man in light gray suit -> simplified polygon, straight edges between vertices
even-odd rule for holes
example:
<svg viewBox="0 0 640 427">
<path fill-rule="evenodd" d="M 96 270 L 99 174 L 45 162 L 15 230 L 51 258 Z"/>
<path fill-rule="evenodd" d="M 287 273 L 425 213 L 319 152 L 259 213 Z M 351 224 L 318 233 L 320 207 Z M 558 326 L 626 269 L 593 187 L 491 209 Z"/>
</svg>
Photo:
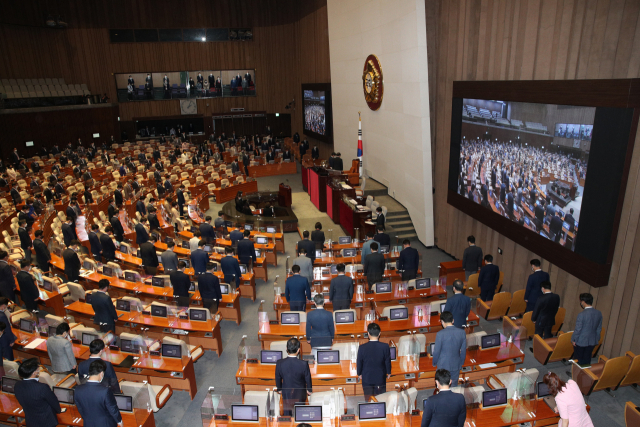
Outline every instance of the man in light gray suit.
<svg viewBox="0 0 640 427">
<path fill-rule="evenodd" d="M 584 310 L 577 315 L 575 328 L 572 337 L 572 342 L 574 346 L 574 352 L 573 357 L 578 359 L 578 364 L 587 365 L 591 363 L 591 356 L 594 348 L 599 341 L 602 328 L 602 321 L 603 317 L 600 311 L 592 307 L 593 301 L 593 296 L 589 293 L 582 293 L 580 296 L 580 305 Z"/>
<path fill-rule="evenodd" d="M 313 267 L 312 260 L 306 256 L 306 250 L 303 248 L 299 248 L 298 252 L 299 256 L 295 258 L 292 265 L 296 265 L 300 266 L 300 274 L 302 277 L 306 277 L 310 285 L 314 284 L 313 283 Z"/>
<path fill-rule="evenodd" d="M 454 388 L 458 383 L 459 373 L 465 361 L 466 355 L 466 331 L 453 326 L 453 313 L 445 311 L 440 314 L 440 321 L 443 329 L 437 333 L 432 360 L 432 364 L 439 369 L 445 369 L 449 371 L 451 375 L 451 384 Z"/>
<path fill-rule="evenodd" d="M 173 249 L 176 243 L 172 242 L 167 243 L 168 249 L 162 253 L 161 258 L 163 267 L 165 272 L 172 270 L 174 271 L 178 269 L 178 258 Z"/>
</svg>

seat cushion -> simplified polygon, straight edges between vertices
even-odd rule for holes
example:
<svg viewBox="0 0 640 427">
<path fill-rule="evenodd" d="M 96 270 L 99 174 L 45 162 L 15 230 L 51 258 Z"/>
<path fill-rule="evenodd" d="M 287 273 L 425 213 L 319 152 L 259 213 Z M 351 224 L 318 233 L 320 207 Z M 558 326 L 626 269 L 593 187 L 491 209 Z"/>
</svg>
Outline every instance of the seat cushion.
<svg viewBox="0 0 640 427">
<path fill-rule="evenodd" d="M 551 337 L 553 338 L 544 339 L 544 340 L 551 348 L 555 348 L 557 344 L 558 338 L 559 337 Z"/>
</svg>

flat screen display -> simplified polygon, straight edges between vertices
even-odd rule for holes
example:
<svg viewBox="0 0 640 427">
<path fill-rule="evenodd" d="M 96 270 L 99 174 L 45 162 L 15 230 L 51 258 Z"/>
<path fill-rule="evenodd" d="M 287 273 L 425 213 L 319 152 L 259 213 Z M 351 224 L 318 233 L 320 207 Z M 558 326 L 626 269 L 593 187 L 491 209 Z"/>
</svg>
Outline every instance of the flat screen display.
<svg viewBox="0 0 640 427">
<path fill-rule="evenodd" d="M 281 316 L 281 324 L 300 324 L 300 317 L 299 313 L 282 313 Z"/>
<path fill-rule="evenodd" d="M 269 233 L 276 233 L 277 231 L 276 227 L 268 226 L 266 228 L 266 232 Z"/>
<path fill-rule="evenodd" d="M 591 141 L 591 138 L 593 130 L 593 125 L 591 124 L 558 123 L 556 123 L 555 128 L 554 135 L 555 137 L 566 138 L 577 140 Z"/>
<path fill-rule="evenodd" d="M 92 270 L 93 268 L 93 264 L 89 261 L 87 261 L 85 260 L 82 265 L 82 268 L 86 270 Z"/>
<path fill-rule="evenodd" d="M 359 403 L 358 412 L 358 416 L 360 421 L 369 420 L 382 420 L 386 419 L 386 406 L 385 402 L 378 402 L 374 403 Z"/>
<path fill-rule="evenodd" d="M 336 364 L 340 363 L 340 357 L 339 350 L 317 350 L 317 364 Z"/>
<path fill-rule="evenodd" d="M 14 389 L 15 385 L 19 380 L 20 379 L 3 376 L 2 379 L 2 391 L 6 393 L 14 394 Z"/>
<path fill-rule="evenodd" d="M 428 346 L 427 347 L 427 351 L 429 355 L 433 356 L 434 351 L 435 347 L 435 342 L 431 343 L 430 342 Z"/>
<path fill-rule="evenodd" d="M 294 417 L 296 423 L 307 423 L 322 422 L 322 406 L 296 405 L 294 408 Z"/>
<path fill-rule="evenodd" d="M 507 403 L 507 391 L 506 387 L 501 389 L 483 391 L 482 402 L 484 408 L 506 405 Z"/>
<path fill-rule="evenodd" d="M 338 243 L 341 244 L 348 244 L 352 243 L 352 238 L 349 236 L 340 236 L 338 239 Z"/>
<path fill-rule="evenodd" d="M 394 308 L 390 309 L 389 313 L 389 319 L 392 320 L 401 320 L 408 319 L 408 308 L 404 307 L 402 308 Z"/>
<path fill-rule="evenodd" d="M 258 422 L 259 418 L 258 405 L 231 405 L 231 417 L 233 421 L 246 422 Z"/>
<path fill-rule="evenodd" d="M 116 301 L 116 309 L 122 311 L 130 312 L 130 301 L 121 299 L 120 299 Z"/>
<path fill-rule="evenodd" d="M 161 317 L 167 317 L 167 307 L 154 304 L 152 304 L 151 307 L 151 314 L 152 316 Z"/>
<path fill-rule="evenodd" d="M 133 272 L 125 272 L 124 275 L 125 281 L 134 282 L 138 281 L 137 280 L 137 274 Z"/>
<path fill-rule="evenodd" d="M 207 319 L 207 314 L 206 310 L 200 309 L 189 309 L 189 316 L 190 320 L 195 321 L 206 321 Z"/>
<path fill-rule="evenodd" d="M 382 254 L 388 254 L 390 251 L 390 246 L 388 245 L 381 245 L 379 248 L 379 252 Z"/>
<path fill-rule="evenodd" d="M 139 344 L 132 340 L 125 339 L 121 339 L 120 342 L 120 347 L 121 351 L 131 353 L 138 353 L 139 351 Z"/>
<path fill-rule="evenodd" d="M 240 264 L 239 267 L 241 274 L 246 274 L 247 272 L 247 266 L 243 264 Z"/>
<path fill-rule="evenodd" d="M 330 267 L 331 274 L 333 275 L 337 275 L 338 273 L 337 269 L 337 265 L 336 264 L 332 264 Z"/>
<path fill-rule="evenodd" d="M 102 275 L 109 277 L 113 277 L 113 271 L 112 267 L 107 266 L 103 266 L 102 269 Z"/>
<path fill-rule="evenodd" d="M 256 249 L 255 252 L 256 258 L 261 258 L 261 251 L 258 249 Z"/>
<path fill-rule="evenodd" d="M 82 333 L 82 344 L 86 346 L 89 346 L 93 340 L 98 339 L 98 336 L 94 334 L 86 333 Z"/>
<path fill-rule="evenodd" d="M 415 283 L 416 289 L 429 289 L 431 285 L 431 281 L 430 278 L 425 278 L 423 279 L 416 279 L 416 281 Z"/>
<path fill-rule="evenodd" d="M 221 293 L 222 295 L 226 295 L 229 294 L 229 285 L 225 284 L 220 284 Z"/>
<path fill-rule="evenodd" d="M 379 282 L 375 284 L 376 286 L 376 290 L 375 288 L 376 293 L 390 293 L 392 290 L 391 282 Z"/>
<path fill-rule="evenodd" d="M 282 351 L 262 350 L 261 351 L 261 363 L 264 364 L 275 364 L 278 360 L 282 359 Z"/>
<path fill-rule="evenodd" d="M 552 395 L 547 385 L 543 382 L 537 382 L 537 398 L 541 398 Z"/>
<path fill-rule="evenodd" d="M 153 277 L 152 278 L 152 286 L 159 287 L 164 287 L 164 278 L 155 276 Z"/>
<path fill-rule="evenodd" d="M 244 230 L 251 231 L 253 231 L 254 227 L 253 229 L 253 224 L 244 224 Z"/>
<path fill-rule="evenodd" d="M 52 283 L 47 280 L 43 280 L 43 284 L 42 286 L 45 290 L 50 292 L 53 290 L 53 286 Z"/>
<path fill-rule="evenodd" d="M 118 409 L 123 412 L 133 412 L 133 409 L 132 396 L 122 395 L 114 395 Z"/>
<path fill-rule="evenodd" d="M 500 334 L 499 333 L 495 334 L 481 336 L 481 348 L 484 349 L 492 348 L 501 346 L 500 345 Z"/>
<path fill-rule="evenodd" d="M 60 403 L 74 405 L 74 390 L 66 388 L 53 386 L 53 391 L 56 397 Z"/>
<path fill-rule="evenodd" d="M 256 244 L 259 244 L 264 245 L 268 244 L 268 238 L 263 236 L 261 236 L 256 238 Z"/>
<path fill-rule="evenodd" d="M 337 324 L 354 323 L 355 321 L 355 313 L 352 311 L 339 311 L 335 313 L 335 323 Z"/>
<path fill-rule="evenodd" d="M 326 135 L 326 95 L 325 91 L 317 90 L 306 90 L 303 92 L 304 96 L 303 100 L 304 116 L 304 129 L 305 133 L 313 133 L 324 136 Z"/>
<path fill-rule="evenodd" d="M 446 303 L 446 302 L 444 303 L 440 303 L 440 313 L 444 312 L 445 311 Z"/>
<path fill-rule="evenodd" d="M 34 142 L 32 141 L 28 141 L 26 142 L 25 143 L 26 147 L 32 147 L 34 146 Z"/>
<path fill-rule="evenodd" d="M 128 254 L 128 247 L 125 245 L 120 245 L 119 250 L 120 252 L 124 254 Z"/>
<path fill-rule="evenodd" d="M 316 250 L 315 253 L 315 257 L 318 258 L 322 258 L 322 250 Z"/>
<path fill-rule="evenodd" d="M 27 319 L 20 319 L 20 322 L 19 329 L 25 332 L 32 333 L 33 333 L 35 325 L 35 322 L 32 321 Z"/>
<path fill-rule="evenodd" d="M 357 254 L 357 250 L 354 248 L 350 248 L 352 249 L 344 249 L 343 252 L 343 256 L 346 257 L 355 257 Z"/>
<path fill-rule="evenodd" d="M 182 350 L 181 345 L 175 344 L 167 344 L 163 343 L 162 346 L 162 356 L 165 357 L 179 358 L 183 355 L 181 354 Z"/>
<path fill-rule="evenodd" d="M 393 360 L 391 361 L 396 360 L 397 356 L 397 348 L 395 347 L 390 346 L 390 359 Z"/>
<path fill-rule="evenodd" d="M 90 304 L 91 304 L 92 298 L 92 293 L 90 292 L 85 294 L 85 303 Z"/>
</svg>

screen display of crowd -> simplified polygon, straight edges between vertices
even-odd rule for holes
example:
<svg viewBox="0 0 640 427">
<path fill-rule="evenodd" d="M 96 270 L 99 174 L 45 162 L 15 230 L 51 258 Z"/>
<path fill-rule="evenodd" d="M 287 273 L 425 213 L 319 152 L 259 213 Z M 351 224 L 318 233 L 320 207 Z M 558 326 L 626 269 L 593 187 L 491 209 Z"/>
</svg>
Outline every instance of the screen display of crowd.
<svg viewBox="0 0 640 427">
<path fill-rule="evenodd" d="M 579 232 L 579 222 L 590 148 L 590 144 L 595 108 L 468 99 L 463 100 L 462 133 L 459 156 L 458 193 L 483 207 L 515 222 L 527 229 L 574 251 Z M 567 118 L 578 125 L 566 125 Z M 547 129 L 555 130 L 552 135 Z"/>
<path fill-rule="evenodd" d="M 326 135 L 326 117 L 325 102 L 326 96 L 325 91 L 315 90 L 304 90 L 304 96 L 303 100 L 304 110 L 304 129 L 311 132 L 321 135 Z"/>
</svg>

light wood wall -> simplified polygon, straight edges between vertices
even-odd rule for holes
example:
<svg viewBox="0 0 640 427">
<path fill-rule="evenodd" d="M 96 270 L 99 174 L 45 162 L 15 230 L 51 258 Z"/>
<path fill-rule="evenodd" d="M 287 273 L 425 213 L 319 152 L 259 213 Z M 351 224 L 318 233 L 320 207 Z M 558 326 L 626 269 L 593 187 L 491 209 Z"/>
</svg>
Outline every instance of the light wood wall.
<svg viewBox="0 0 640 427">
<path fill-rule="evenodd" d="M 544 254 L 532 253 L 446 203 L 451 119 L 452 82 L 462 80 L 537 80 L 639 78 L 640 74 L 640 2 L 632 0 L 433 0 L 426 2 L 427 44 L 429 58 L 430 94 L 435 195 L 434 199 L 436 244 L 449 253 L 461 259 L 468 235 L 473 234 L 485 253 L 491 253 L 505 275 L 505 290 L 513 292 L 524 287 L 530 271 L 529 259 L 544 258 Z M 563 307 L 567 309 L 564 331 L 572 330 L 579 310 L 578 295 L 584 291 L 594 294 L 596 308 L 602 311 L 607 332 L 603 352 L 609 356 L 623 355 L 627 351 L 640 352 L 640 247 L 640 156 L 639 131 L 631 165 L 611 273 L 608 286 L 595 289 L 544 260 L 542 268 L 550 273 L 554 291 L 560 294 Z M 503 249 L 503 255 L 498 255 L 497 248 Z"/>
</svg>

